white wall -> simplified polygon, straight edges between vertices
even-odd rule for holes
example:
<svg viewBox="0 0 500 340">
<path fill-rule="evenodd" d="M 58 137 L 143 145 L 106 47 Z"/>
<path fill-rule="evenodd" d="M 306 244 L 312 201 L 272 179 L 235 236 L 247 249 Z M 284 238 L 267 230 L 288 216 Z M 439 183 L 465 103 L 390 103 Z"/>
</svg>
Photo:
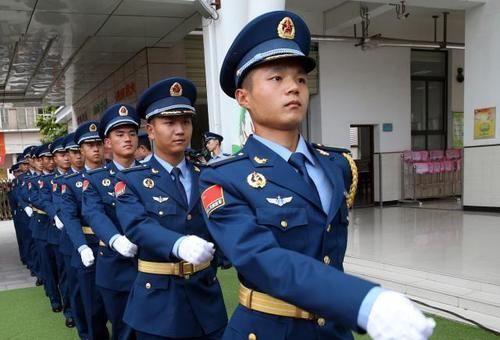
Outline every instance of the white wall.
<svg viewBox="0 0 500 340">
<path fill-rule="evenodd" d="M 390 152 L 407 150 L 411 145 L 410 88 L 410 48 L 385 48 L 363 51 L 348 44 L 330 43 L 320 43 L 319 47 L 320 71 L 320 85 L 322 116 L 321 120 L 322 142 L 327 145 L 336 145 L 342 147 L 349 147 L 349 127 L 353 124 L 372 124 L 377 125 L 376 130 L 375 152 Z M 393 123 L 393 132 L 381 132 L 382 123 Z"/>
<path fill-rule="evenodd" d="M 321 120 L 321 142 L 326 145 L 342 147 L 349 147 L 349 127 L 354 124 L 364 124 L 375 125 L 374 134 L 374 142 L 375 152 L 391 154 L 382 158 L 382 191 L 384 201 L 398 200 L 400 195 L 400 183 L 398 179 L 400 173 L 399 152 L 409 149 L 411 145 L 410 58 L 410 48 L 382 48 L 364 51 L 349 44 L 329 43 L 319 43 Z M 377 162 L 374 175 L 376 182 L 375 199 L 379 200 L 378 171 L 379 167 Z M 382 132 L 382 123 L 393 123 L 393 132 Z"/>
<path fill-rule="evenodd" d="M 500 174 L 498 170 L 500 166 L 500 125 L 498 120 L 500 112 L 497 112 L 496 132 L 495 138 L 474 140 L 474 108 L 497 107 L 497 111 L 500 111 L 500 43 L 500 1 L 489 1 L 483 6 L 477 7 L 466 12 L 466 22 L 465 43 L 467 47 L 465 54 L 465 69 L 464 124 L 464 145 L 466 149 L 464 156 L 464 194 L 463 201 L 466 206 L 485 206 L 500 207 Z"/>
<path fill-rule="evenodd" d="M 450 50 L 448 53 L 449 57 L 448 82 L 448 126 L 448 144 L 451 148 L 453 137 L 452 112 L 464 112 L 464 82 L 460 83 L 456 80 L 457 72 L 458 67 L 464 68 L 465 61 L 465 55 L 463 50 Z M 464 76 L 467 77 L 467 71 L 464 69 Z"/>
</svg>

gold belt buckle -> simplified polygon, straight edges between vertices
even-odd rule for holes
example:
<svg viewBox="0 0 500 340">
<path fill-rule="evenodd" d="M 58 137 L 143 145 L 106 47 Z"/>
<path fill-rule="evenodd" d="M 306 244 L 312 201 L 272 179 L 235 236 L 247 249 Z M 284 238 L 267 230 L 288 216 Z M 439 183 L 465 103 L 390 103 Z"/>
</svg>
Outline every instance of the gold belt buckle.
<svg viewBox="0 0 500 340">
<path fill-rule="evenodd" d="M 194 269 L 195 269 L 193 264 L 188 262 L 181 262 L 179 265 L 179 275 L 184 277 L 185 279 L 189 279 L 192 274 L 194 273 Z"/>
</svg>

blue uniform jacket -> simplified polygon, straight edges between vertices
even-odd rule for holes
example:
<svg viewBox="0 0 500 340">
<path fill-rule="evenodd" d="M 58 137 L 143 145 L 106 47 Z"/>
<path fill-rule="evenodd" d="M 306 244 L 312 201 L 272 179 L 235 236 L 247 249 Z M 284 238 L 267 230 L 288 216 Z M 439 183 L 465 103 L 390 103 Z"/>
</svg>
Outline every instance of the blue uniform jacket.
<svg viewBox="0 0 500 340">
<path fill-rule="evenodd" d="M 68 175 L 64 179 L 64 189 L 62 193 L 61 210 L 61 216 L 59 216 L 65 226 L 66 231 L 76 250 L 85 244 L 92 249 L 94 253 L 94 256 L 97 256 L 98 238 L 94 235 L 83 234 L 82 226 L 90 226 L 81 214 L 81 209 L 83 182 L 85 179 L 85 170 Z M 78 252 L 74 252 L 71 261 L 72 266 L 76 268 L 84 268 L 79 255 Z"/>
<path fill-rule="evenodd" d="M 88 171 L 86 178 L 89 182 L 82 194 L 82 213 L 85 220 L 89 222 L 97 236 L 107 245 L 100 248 L 97 259 L 96 272 L 96 285 L 116 291 L 129 291 L 137 274 L 137 264 L 135 259 L 124 257 L 109 247 L 110 239 L 117 234 L 124 235 L 123 231 L 118 220 L 114 192 L 114 186 L 117 182 L 116 175 L 119 171 L 113 162 L 109 162 L 106 166 L 95 170 Z"/>
<path fill-rule="evenodd" d="M 128 238 L 139 247 L 138 256 L 141 260 L 157 262 L 180 262 L 172 253 L 173 244 L 182 236 L 192 234 L 207 240 L 211 239 L 202 217 L 198 183 L 199 169 L 188 163 L 192 176 L 192 188 L 189 207 L 185 205 L 168 173 L 154 157 L 147 163 L 118 173 L 118 179 L 126 183 L 126 188 L 121 181 L 115 187 L 117 202 L 118 218 Z M 227 317 L 220 287 L 216 277 L 216 266 L 214 265 L 193 275 L 189 279 L 168 275 L 158 275 L 139 272 L 132 288 L 124 318 L 129 325 L 140 331 L 165 337 L 198 337 L 215 331 L 225 326 L 227 322 Z"/>
<path fill-rule="evenodd" d="M 39 180 L 39 188 L 38 193 L 41 207 L 42 210 L 46 212 L 49 218 L 48 224 L 47 239 L 48 243 L 55 245 L 59 245 L 60 233 L 59 229 L 55 226 L 54 219 L 58 211 L 58 207 L 57 203 L 53 199 L 53 181 L 55 176 L 61 174 L 57 173 L 53 173 L 51 174 L 46 174 L 41 176 Z"/>
<path fill-rule="evenodd" d="M 241 306 L 237 308 L 228 327 L 229 338 L 244 338 L 250 333 L 255 333 L 259 339 L 307 339 L 352 338 L 351 329 L 356 331 L 358 312 L 362 301 L 374 284 L 343 273 L 343 261 L 347 243 L 348 210 L 344 194 L 351 184 L 351 171 L 348 163 L 342 154 L 329 149 L 319 150 L 308 144 L 310 151 L 324 171 L 333 189 L 333 194 L 329 214 L 325 213 L 317 196 L 292 166 L 270 149 L 255 139 L 250 137 L 241 152 L 232 158 L 210 165 L 201 175 L 200 184 L 205 210 L 209 216 L 205 215 L 208 227 L 217 244 L 235 267 L 241 282 L 247 287 L 267 294 L 292 304 L 326 319 L 326 324 L 322 327 L 315 322 L 260 313 Z"/>
<path fill-rule="evenodd" d="M 67 173 L 63 175 L 54 177 L 53 199 L 56 203 L 58 207 L 58 217 L 62 220 L 63 201 L 62 192 L 63 186 L 65 189 L 65 177 L 66 177 L 74 173 L 72 169 L 69 169 Z M 75 248 L 67 232 L 66 225 L 61 231 L 60 235 L 59 244 L 59 248 L 60 252 L 66 256 L 70 256 L 75 254 Z"/>
<path fill-rule="evenodd" d="M 42 198 L 40 194 L 40 188 L 44 186 L 42 179 L 43 175 L 39 175 L 35 176 L 31 176 L 28 180 L 28 192 L 30 205 L 35 208 L 44 212 L 42 213 L 34 211 L 33 215 L 30 221 L 30 225 L 32 230 L 32 234 L 33 238 L 42 240 L 47 241 L 48 237 L 49 222 L 50 220 L 49 215 L 45 212 L 44 207 L 44 203 Z"/>
</svg>

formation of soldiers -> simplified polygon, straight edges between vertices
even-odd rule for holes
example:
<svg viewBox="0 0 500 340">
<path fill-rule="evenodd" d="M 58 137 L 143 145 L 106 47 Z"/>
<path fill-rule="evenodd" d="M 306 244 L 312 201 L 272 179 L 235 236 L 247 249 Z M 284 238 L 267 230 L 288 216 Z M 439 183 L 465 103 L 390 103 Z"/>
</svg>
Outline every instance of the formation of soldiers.
<svg viewBox="0 0 500 340">
<path fill-rule="evenodd" d="M 14 168 L 15 180 L 10 194 L 21 259 L 43 287 L 54 312 L 64 312 L 67 327 L 75 327 L 81 339 L 109 339 L 107 321 L 112 323 L 112 339 L 352 339 L 352 331 L 367 332 L 375 339 L 425 339 L 431 335 L 434 325 L 402 295 L 381 288 L 370 282 L 343 273 L 342 265 L 347 241 L 348 208 L 352 203 L 356 185 L 355 166 L 347 151 L 309 143 L 300 134 L 299 128 L 308 106 L 307 75 L 316 65 L 308 56 L 310 40 L 309 30 L 301 18 L 290 12 L 276 11 L 257 17 L 240 32 L 227 54 L 221 72 L 221 89 L 250 111 L 256 131 L 240 152 L 205 166 L 187 159 L 185 153 L 191 141 L 197 89 L 190 80 L 178 76 L 161 80 L 143 93 L 135 107 L 125 104 L 113 104 L 103 112 L 99 121 L 86 121 L 73 133 L 44 145 L 26 148 Z M 233 264 L 240 280 L 239 305 L 229 323 L 216 272 Z M 148 138 L 154 143 L 154 154 L 141 164 L 136 160 L 141 120 L 145 120 Z M 222 141 L 222 136 L 210 134 L 206 140 Z M 104 147 L 112 152 L 112 160 L 104 159 Z"/>
</svg>

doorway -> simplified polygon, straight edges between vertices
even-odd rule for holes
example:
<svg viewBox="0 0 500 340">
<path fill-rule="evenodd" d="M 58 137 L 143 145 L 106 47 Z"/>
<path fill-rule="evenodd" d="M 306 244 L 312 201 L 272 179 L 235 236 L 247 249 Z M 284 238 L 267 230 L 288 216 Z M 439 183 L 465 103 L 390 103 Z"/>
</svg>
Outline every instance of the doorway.
<svg viewBox="0 0 500 340">
<path fill-rule="evenodd" d="M 352 155 L 358 169 L 358 185 L 356 197 L 354 203 L 354 207 L 368 207 L 374 205 L 374 189 L 373 166 L 373 161 L 374 145 L 373 138 L 374 132 L 373 125 L 351 125 L 350 130 L 350 142 Z"/>
</svg>

